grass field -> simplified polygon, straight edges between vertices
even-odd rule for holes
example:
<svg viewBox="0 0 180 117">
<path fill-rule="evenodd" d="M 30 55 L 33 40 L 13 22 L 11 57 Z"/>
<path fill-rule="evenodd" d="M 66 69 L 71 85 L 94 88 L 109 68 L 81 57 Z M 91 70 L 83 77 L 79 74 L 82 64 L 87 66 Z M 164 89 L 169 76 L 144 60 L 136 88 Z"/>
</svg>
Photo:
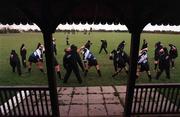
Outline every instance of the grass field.
<svg viewBox="0 0 180 117">
<path fill-rule="evenodd" d="M 106 32 L 108 33 L 103 32 L 95 33 L 95 32 L 90 35 L 85 35 L 82 33 L 77 33 L 74 35 L 69 34 L 69 40 L 70 44 L 74 44 L 79 47 L 83 45 L 87 40 L 91 40 L 92 44 L 91 50 L 97 59 L 101 69 L 102 73 L 102 77 L 98 77 L 95 68 L 90 69 L 86 78 L 82 77 L 84 82 L 80 85 L 79 85 L 73 73 L 71 75 L 67 85 L 65 86 L 81 86 L 104 85 L 111 85 L 126 84 L 127 80 L 127 74 L 123 71 L 114 79 L 111 77 L 113 73 L 114 69 L 112 63 L 113 62 L 108 59 L 109 55 L 108 57 L 103 50 L 100 55 L 98 54 L 100 47 L 101 42 L 99 41 L 102 39 L 106 39 L 108 43 L 108 52 L 117 47 L 122 40 L 126 41 L 125 51 L 129 54 L 130 46 L 130 33 L 122 33 Z M 0 34 L 0 85 L 43 85 L 47 84 L 47 79 L 46 75 L 44 75 L 37 69 L 35 65 L 33 65 L 32 72 L 31 74 L 27 73 L 27 69 L 22 68 L 23 76 L 19 77 L 17 73 L 12 73 L 11 68 L 9 64 L 9 57 L 11 49 L 15 49 L 19 55 L 19 49 L 22 43 L 26 44 L 27 52 L 27 59 L 30 54 L 34 51 L 36 47 L 38 42 L 43 42 L 42 33 L 21 33 L 19 34 Z M 146 39 L 149 44 L 149 48 L 148 55 L 151 69 L 152 73 L 152 77 L 155 77 L 155 73 L 153 70 L 154 66 L 153 62 L 154 52 L 154 45 L 157 41 L 161 41 L 164 45 L 168 47 L 168 44 L 171 43 L 176 45 L 179 50 L 180 48 L 180 35 L 170 34 L 148 34 L 146 33 L 141 35 L 141 40 Z M 65 40 L 66 34 L 62 33 L 55 33 L 53 36 L 55 37 L 57 46 L 58 53 L 57 58 L 60 64 L 62 65 L 62 60 L 64 53 L 64 48 L 68 47 Z M 161 74 L 160 80 L 152 80 L 152 82 L 161 82 L 165 83 L 170 82 L 180 82 L 180 60 L 178 57 L 176 60 L 176 69 L 171 71 L 171 79 L 165 79 L 165 73 Z M 145 83 L 149 82 L 145 71 L 136 82 L 139 83 Z M 57 83 L 62 86 L 62 80 L 57 79 Z M 62 66 L 62 76 L 64 76 L 65 72 L 64 68 Z"/>
</svg>

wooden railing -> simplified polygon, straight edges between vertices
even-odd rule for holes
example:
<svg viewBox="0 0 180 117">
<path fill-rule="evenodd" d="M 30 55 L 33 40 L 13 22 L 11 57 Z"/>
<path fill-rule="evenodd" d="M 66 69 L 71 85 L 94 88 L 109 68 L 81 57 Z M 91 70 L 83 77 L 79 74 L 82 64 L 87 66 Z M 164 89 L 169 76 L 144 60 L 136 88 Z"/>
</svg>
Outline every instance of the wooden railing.
<svg viewBox="0 0 180 117">
<path fill-rule="evenodd" d="M 48 87 L 44 86 L 27 86 L 29 87 L 21 86 L 0 86 L 0 117 L 52 117 L 51 104 L 49 92 L 49 91 Z M 130 112 L 134 115 L 149 114 L 179 114 L 180 116 L 180 85 L 179 83 L 175 83 L 173 84 L 141 84 L 135 85 L 133 102 L 132 107 L 132 111 Z"/>
<path fill-rule="evenodd" d="M 51 105 L 49 93 L 49 90 L 47 86 L 27 86 L 29 87 L 21 86 L 10 86 L 12 87 L 6 86 L 0 86 L 0 117 L 20 117 L 24 116 L 29 117 L 41 117 L 52 116 Z"/>
<path fill-rule="evenodd" d="M 179 116 L 180 112 L 180 83 L 166 84 L 161 84 L 157 83 L 159 84 L 141 84 L 135 85 L 133 103 L 132 110 L 132 114 L 178 114 Z"/>
</svg>

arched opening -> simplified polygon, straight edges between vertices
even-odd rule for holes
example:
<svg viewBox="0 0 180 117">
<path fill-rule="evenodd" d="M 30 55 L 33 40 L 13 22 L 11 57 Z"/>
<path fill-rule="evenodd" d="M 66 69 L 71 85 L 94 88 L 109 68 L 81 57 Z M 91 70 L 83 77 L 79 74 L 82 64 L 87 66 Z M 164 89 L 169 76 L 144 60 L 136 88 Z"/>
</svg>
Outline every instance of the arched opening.
<svg viewBox="0 0 180 117">
<path fill-rule="evenodd" d="M 143 92 L 144 88 L 148 89 L 149 85 L 145 86 L 135 84 L 136 78 L 137 64 L 138 58 L 139 44 L 142 30 L 147 23 L 151 22 L 157 24 L 161 24 L 162 21 L 165 24 L 171 23 L 174 24 L 179 24 L 179 18 L 176 14 L 178 10 L 179 6 L 177 1 L 168 3 L 167 1 L 163 2 L 161 1 L 157 3 L 153 1 L 148 3 L 142 2 L 142 6 L 139 1 L 135 2 L 127 1 L 112 1 L 114 2 L 107 1 L 103 2 L 99 1 L 87 1 L 89 2 L 81 1 L 73 1 L 71 5 L 68 1 L 59 1 L 52 2 L 48 1 L 27 1 L 26 3 L 21 1 L 13 2 L 12 3 L 7 0 L 0 8 L 0 14 L 1 12 L 0 21 L 4 24 L 13 24 L 13 21 L 20 25 L 20 22 L 27 23 L 36 23 L 40 27 L 43 34 L 44 44 L 46 49 L 45 53 L 46 59 L 47 72 L 48 80 L 48 87 L 41 89 L 37 89 L 40 95 L 42 89 L 45 93 L 49 90 L 52 114 L 51 116 L 59 116 L 58 101 L 56 82 L 55 71 L 53 63 L 54 63 L 53 46 L 53 41 L 52 39 L 54 35 L 55 29 L 59 23 L 67 23 L 72 24 L 74 21 L 76 24 L 80 22 L 84 24 L 87 22 L 91 24 L 93 22 L 96 24 L 100 23 L 105 24 L 108 22 L 108 24 L 117 23 L 121 22 L 127 26 L 131 34 L 130 63 L 128 78 L 127 89 L 125 103 L 125 116 L 129 116 L 132 114 L 143 114 L 139 113 L 141 104 L 139 102 L 138 112 L 132 111 L 132 107 L 135 111 L 137 107 L 133 105 L 133 100 L 137 102 L 139 90 L 137 89 L 141 89 L 140 92 Z M 10 112 L 8 113 L 5 109 L 10 107 L 9 102 L 1 106 L 5 110 L 0 113 L 2 116 L 5 112 L 5 115 L 14 115 Z M 175 85 L 167 85 L 168 88 L 172 86 L 178 90 L 179 90 L 179 84 Z M 179 113 L 179 105 L 175 111 L 170 111 L 174 114 Z M 47 98 L 45 95 L 45 107 L 49 107 L 47 103 Z M 0 89 L 4 90 L 11 89 L 6 87 Z M 43 103 L 40 98 L 41 107 L 43 108 Z M 100 92 L 104 90 L 103 88 L 100 88 Z M 140 95 L 140 101 L 142 98 L 142 93 Z M 153 90 L 152 85 L 150 85 L 151 89 L 149 90 Z M 155 86 L 160 87 L 159 84 Z M 27 86 L 26 88 L 22 90 L 27 90 Z M 72 88 L 72 95 L 74 92 Z M 175 7 L 169 7 L 173 5 Z M 133 97 L 135 93 L 136 97 Z M 167 99 L 165 103 L 168 103 Z M 164 110 L 162 113 L 166 113 Z M 30 90 L 35 90 L 34 88 Z M 168 89 L 169 93 L 171 91 Z M 88 91 L 88 88 L 85 89 Z M 111 88 L 104 89 L 106 90 Z M 150 107 L 153 108 L 153 106 Z"/>
</svg>

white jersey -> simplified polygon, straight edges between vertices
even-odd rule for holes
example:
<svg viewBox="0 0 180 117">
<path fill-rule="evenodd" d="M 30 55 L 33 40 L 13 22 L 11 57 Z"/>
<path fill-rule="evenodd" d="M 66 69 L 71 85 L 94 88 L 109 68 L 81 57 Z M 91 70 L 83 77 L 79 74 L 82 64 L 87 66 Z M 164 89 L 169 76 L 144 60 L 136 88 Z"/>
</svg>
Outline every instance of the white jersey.
<svg viewBox="0 0 180 117">
<path fill-rule="evenodd" d="M 84 55 L 83 59 L 85 60 L 89 60 L 87 61 L 92 60 L 96 59 L 90 51 L 86 48 L 85 47 L 86 50 L 84 54 Z"/>
<path fill-rule="evenodd" d="M 138 61 L 138 64 L 145 63 L 149 60 L 148 59 L 147 53 L 145 54 L 140 55 L 140 57 Z"/>
<path fill-rule="evenodd" d="M 42 59 L 42 51 L 40 49 L 36 49 L 36 51 L 34 53 L 35 56 L 38 56 L 39 59 Z"/>
<path fill-rule="evenodd" d="M 84 54 L 84 60 L 87 60 L 90 56 L 90 52 L 87 48 L 86 51 Z"/>
</svg>

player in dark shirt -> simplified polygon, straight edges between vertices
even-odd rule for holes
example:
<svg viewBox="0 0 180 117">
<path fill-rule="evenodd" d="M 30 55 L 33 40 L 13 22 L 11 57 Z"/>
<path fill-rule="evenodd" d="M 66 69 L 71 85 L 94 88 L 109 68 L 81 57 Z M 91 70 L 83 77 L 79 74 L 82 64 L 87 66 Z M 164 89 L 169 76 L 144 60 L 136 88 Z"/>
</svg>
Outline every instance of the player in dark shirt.
<svg viewBox="0 0 180 117">
<path fill-rule="evenodd" d="M 117 51 L 122 50 L 124 50 L 125 45 L 125 41 L 124 40 L 118 45 L 117 50 Z"/>
<path fill-rule="evenodd" d="M 178 52 L 176 46 L 172 44 L 169 44 L 170 48 L 169 53 L 171 64 L 173 70 L 175 67 L 175 60 L 178 56 Z"/>
<path fill-rule="evenodd" d="M 85 46 L 85 49 L 86 47 L 89 51 L 92 44 L 89 39 L 84 46 Z"/>
<path fill-rule="evenodd" d="M 162 42 L 157 42 L 155 45 L 154 59 L 154 66 L 155 64 L 154 70 L 156 71 L 157 70 L 159 55 L 160 57 L 160 51 L 163 47 L 161 43 Z"/>
<path fill-rule="evenodd" d="M 159 64 L 159 70 L 161 70 L 157 72 L 156 79 L 159 79 L 160 76 L 165 69 L 166 74 L 166 78 L 170 79 L 170 57 L 168 53 L 168 51 L 166 47 L 164 47 L 164 48 L 160 50 L 160 55 L 158 60 Z"/>
<path fill-rule="evenodd" d="M 20 53 L 22 62 L 22 64 L 24 67 L 25 69 L 26 67 L 26 57 L 27 51 L 24 44 L 22 44 L 20 49 Z"/>
<path fill-rule="evenodd" d="M 70 46 L 72 52 L 73 51 L 75 54 L 75 56 L 78 64 L 81 68 L 84 73 L 84 68 L 81 58 L 79 54 L 79 50 L 77 49 L 77 45 L 76 47 L 74 44 Z"/>
<path fill-rule="evenodd" d="M 64 83 L 67 83 L 68 80 L 72 71 L 73 71 L 77 79 L 80 84 L 82 83 L 82 80 L 80 75 L 79 70 L 77 63 L 76 55 L 73 51 L 72 52 L 70 48 L 66 48 L 68 49 L 65 49 L 65 54 L 63 58 L 63 65 L 66 70 L 66 73 L 64 77 Z"/>
<path fill-rule="evenodd" d="M 148 44 L 146 40 L 144 38 L 143 42 L 143 46 L 142 44 L 141 50 L 148 48 Z"/>
<path fill-rule="evenodd" d="M 107 49 L 107 41 L 105 40 L 101 40 L 101 44 L 102 42 L 101 47 L 99 53 L 100 54 L 103 48 L 106 53 L 107 55 L 108 53 L 106 49 Z"/>
<path fill-rule="evenodd" d="M 70 45 L 69 42 L 69 38 L 67 34 L 66 39 L 66 45 Z"/>
<path fill-rule="evenodd" d="M 15 72 L 16 67 L 17 69 L 17 71 L 19 75 L 23 74 L 21 72 L 21 67 L 20 60 L 16 52 L 14 51 L 16 50 L 12 50 L 10 56 L 10 64 L 12 68 L 12 71 Z"/>
<path fill-rule="evenodd" d="M 114 59 L 114 67 L 116 71 L 115 72 L 112 76 L 112 77 L 116 77 L 115 76 L 119 74 L 117 73 L 120 73 L 123 68 L 128 75 L 128 70 L 127 65 L 129 61 L 128 59 L 129 59 L 128 55 L 122 50 L 118 50 L 120 51 L 114 51 L 114 56 L 115 54 Z"/>
<path fill-rule="evenodd" d="M 109 56 L 109 59 L 112 60 L 113 60 L 113 64 L 115 72 L 117 72 L 117 61 L 118 55 L 116 50 L 114 48 L 113 52 L 112 50 Z"/>
<path fill-rule="evenodd" d="M 56 39 L 55 38 L 51 39 L 53 40 L 53 51 L 56 56 L 57 54 L 56 41 L 55 43 Z"/>
</svg>

